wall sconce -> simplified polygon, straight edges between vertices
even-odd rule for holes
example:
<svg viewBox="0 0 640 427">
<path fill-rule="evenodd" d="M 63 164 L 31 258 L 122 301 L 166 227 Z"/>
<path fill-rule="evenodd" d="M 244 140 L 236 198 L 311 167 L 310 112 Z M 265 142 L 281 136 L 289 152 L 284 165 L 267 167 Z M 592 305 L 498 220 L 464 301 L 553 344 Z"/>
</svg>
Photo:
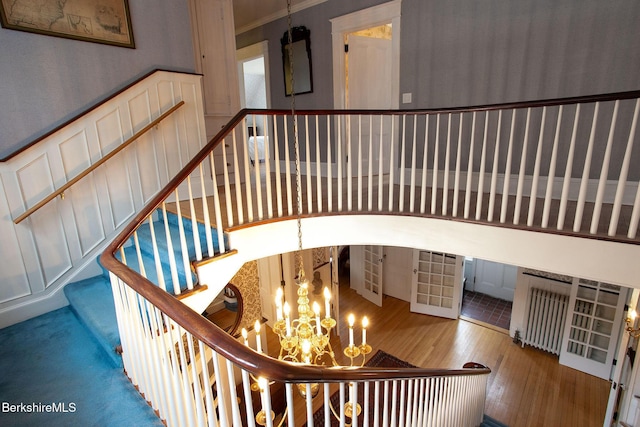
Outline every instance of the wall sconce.
<svg viewBox="0 0 640 427">
<path fill-rule="evenodd" d="M 630 310 L 628 314 L 628 316 L 625 320 L 626 326 L 625 330 L 631 337 L 636 338 L 640 337 L 640 328 L 634 328 L 636 319 L 637 317 L 637 312 L 634 310 Z"/>
</svg>

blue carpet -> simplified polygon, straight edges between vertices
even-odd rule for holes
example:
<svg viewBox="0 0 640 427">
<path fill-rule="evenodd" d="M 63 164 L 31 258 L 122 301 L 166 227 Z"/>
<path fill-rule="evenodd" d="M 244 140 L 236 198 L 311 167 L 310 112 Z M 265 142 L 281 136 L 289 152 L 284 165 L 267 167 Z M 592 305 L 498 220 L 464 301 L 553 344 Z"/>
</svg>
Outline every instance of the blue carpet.
<svg viewBox="0 0 640 427">
<path fill-rule="evenodd" d="M 45 425 L 50 426 L 163 426 L 161 422 L 125 376 L 121 368 L 115 368 L 100 346 L 89 334 L 69 308 L 66 307 L 0 330 L 0 421 L 0 425 L 23 426 Z M 41 412 L 52 404 L 65 412 Z M 10 412 L 17 409 L 24 412 Z"/>
<path fill-rule="evenodd" d="M 108 279 L 101 275 L 67 285 L 64 289 L 65 295 L 69 301 L 69 306 L 102 348 L 107 356 L 112 362 L 114 367 L 123 367 L 122 357 L 114 351 L 120 344 L 120 340 L 111 285 Z"/>
</svg>

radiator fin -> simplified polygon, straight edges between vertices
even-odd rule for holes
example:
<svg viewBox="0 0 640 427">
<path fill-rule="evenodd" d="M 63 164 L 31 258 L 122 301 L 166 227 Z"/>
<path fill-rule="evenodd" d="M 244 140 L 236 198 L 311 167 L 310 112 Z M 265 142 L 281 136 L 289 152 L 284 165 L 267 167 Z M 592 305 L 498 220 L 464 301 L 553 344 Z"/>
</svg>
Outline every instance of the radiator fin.
<svg viewBox="0 0 640 427">
<path fill-rule="evenodd" d="M 525 333 L 522 341 L 522 345 L 529 345 L 557 355 L 561 353 L 560 352 L 568 306 L 569 296 L 556 293 L 536 288 L 531 288 L 529 294 Z"/>
</svg>

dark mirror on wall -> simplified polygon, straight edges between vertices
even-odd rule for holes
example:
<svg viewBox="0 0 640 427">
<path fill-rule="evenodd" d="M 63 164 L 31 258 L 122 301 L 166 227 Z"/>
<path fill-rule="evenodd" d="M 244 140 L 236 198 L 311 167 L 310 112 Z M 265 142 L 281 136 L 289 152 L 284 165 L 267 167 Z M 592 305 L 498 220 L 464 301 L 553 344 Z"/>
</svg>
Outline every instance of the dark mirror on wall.
<svg viewBox="0 0 640 427">
<path fill-rule="evenodd" d="M 310 37 L 310 32 L 305 26 L 293 27 L 291 33 L 291 43 L 289 43 L 289 35 L 286 31 L 281 40 L 282 48 L 285 91 L 285 95 L 310 93 L 313 92 L 313 86 L 311 60 Z M 293 60 L 293 65 L 291 62 L 291 57 Z"/>
</svg>

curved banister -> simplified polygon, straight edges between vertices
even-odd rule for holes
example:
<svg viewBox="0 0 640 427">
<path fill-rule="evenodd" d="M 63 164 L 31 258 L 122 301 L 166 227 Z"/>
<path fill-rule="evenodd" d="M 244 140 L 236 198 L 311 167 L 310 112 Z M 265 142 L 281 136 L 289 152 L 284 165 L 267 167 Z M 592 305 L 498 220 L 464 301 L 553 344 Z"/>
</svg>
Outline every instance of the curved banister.
<svg viewBox="0 0 640 427">
<path fill-rule="evenodd" d="M 152 212 L 160 206 L 180 183 L 184 181 L 233 129 L 250 114 L 290 115 L 290 110 L 243 109 L 229 123 L 194 156 L 184 169 L 178 173 L 162 191 L 158 193 L 110 245 L 101 256 L 101 261 L 104 266 L 150 302 L 203 342 L 237 365 L 257 374 L 268 372 L 269 378 L 283 382 L 335 381 L 389 378 L 404 378 L 410 371 L 410 377 L 476 373 L 487 373 L 486 368 L 477 369 L 473 368 L 455 371 L 445 370 L 362 368 L 356 371 L 350 368 L 319 368 L 311 366 L 294 365 L 264 356 L 244 346 L 207 320 L 187 307 L 140 275 L 117 260 L 115 255 L 119 249 Z M 297 110 L 299 116 L 326 114 L 355 115 L 361 114 L 390 115 L 486 111 L 509 108 L 514 109 L 567 104 L 602 102 L 640 97 L 640 90 L 620 93 L 524 102 L 508 103 L 445 109 L 424 109 L 384 111 L 380 110 Z M 547 230 L 551 232 L 563 233 L 557 230 Z"/>
<path fill-rule="evenodd" d="M 20 215 L 14 219 L 14 223 L 18 224 L 38 210 L 54 199 L 59 196 L 63 197 L 65 192 L 71 187 L 116 155 L 151 129 L 159 124 L 163 120 L 186 103 L 184 101 L 180 101 L 134 134 L 116 148 L 104 156 L 73 178 L 57 189 Z"/>
<path fill-rule="evenodd" d="M 175 298 L 120 262 L 110 252 L 104 252 L 99 260 L 104 266 L 162 312 L 169 315 L 175 322 L 218 353 L 235 364 L 259 376 L 264 376 L 276 381 L 301 383 L 318 381 L 329 382 L 357 381 L 387 379 L 417 378 L 464 375 L 478 375 L 490 373 L 490 369 L 482 365 L 476 364 L 472 367 L 455 370 L 411 368 L 388 368 L 366 367 L 356 369 L 351 367 L 336 367 L 324 368 L 315 366 L 301 365 L 275 359 L 255 351 L 239 342 L 230 335 L 202 316 L 198 314 Z"/>
<path fill-rule="evenodd" d="M 217 364 L 225 361 L 229 372 L 230 402 L 236 402 L 234 370 L 239 370 L 241 374 L 245 401 L 251 403 L 249 385 L 250 375 L 285 384 L 289 395 L 293 384 L 306 383 L 324 383 L 324 397 L 329 397 L 329 383 L 340 383 L 341 391 L 347 386 L 355 393 L 356 383 L 365 381 L 365 393 L 369 392 L 370 380 L 378 387 L 383 383 L 387 386 L 396 380 L 409 380 L 412 387 L 424 387 L 426 382 L 437 393 L 446 393 L 442 400 L 449 414 L 455 413 L 460 406 L 460 401 L 449 394 L 448 384 L 463 383 L 472 390 L 473 398 L 460 396 L 463 400 L 474 401 L 472 414 L 481 413 L 484 402 L 486 382 L 490 370 L 483 365 L 473 362 L 466 363 L 461 369 L 384 368 L 378 367 L 323 367 L 295 364 L 269 357 L 243 344 L 199 314 L 204 303 L 211 300 L 203 298 L 182 302 L 166 291 L 171 283 L 174 293 L 180 294 L 183 286 L 190 290 L 193 285 L 189 271 L 190 266 L 196 270 L 201 283 L 221 285 L 222 277 L 216 277 L 217 271 L 223 271 L 223 276 L 232 273 L 238 262 L 259 258 L 260 251 L 250 251 L 233 260 L 229 256 L 249 248 L 253 234 L 239 231 L 249 227 L 260 227 L 264 225 L 296 218 L 292 205 L 291 196 L 296 190 L 292 188 L 290 172 L 291 161 L 289 157 L 291 140 L 288 134 L 293 119 L 303 121 L 303 133 L 305 140 L 306 188 L 300 189 L 299 197 L 304 197 L 307 205 L 304 219 L 328 215 L 358 215 L 375 214 L 428 217 L 463 222 L 489 224 L 495 227 L 522 228 L 532 231 L 618 241 L 625 241 L 615 233 L 618 222 L 616 215 L 611 215 L 610 230 L 606 236 L 590 230 L 591 234 L 581 233 L 582 213 L 575 215 L 573 229 L 563 224 L 569 188 L 574 192 L 580 184 L 580 196 L 575 202 L 580 211 L 585 203 L 593 203 L 598 213 L 591 216 L 591 229 L 599 225 L 599 210 L 603 202 L 605 184 L 615 188 L 615 203 L 611 202 L 612 189 L 607 190 L 606 203 L 612 203 L 613 211 L 619 210 L 622 203 L 627 214 L 633 206 L 633 217 L 640 216 L 640 189 L 634 204 L 630 204 L 628 196 L 623 200 L 624 192 L 637 189 L 637 176 L 627 180 L 630 153 L 635 133 L 635 123 L 640 114 L 640 91 L 613 94 L 459 108 L 385 111 L 375 110 L 313 110 L 299 111 L 292 119 L 290 110 L 270 110 L 246 109 L 241 111 L 189 161 L 187 165 L 162 189 L 124 229 L 101 256 L 101 264 L 111 272 L 118 315 L 131 330 L 123 333 L 126 338 L 125 362 L 138 372 L 132 378 L 142 375 L 150 376 L 146 363 L 151 360 L 152 370 L 162 377 L 164 386 L 170 399 L 181 399 L 181 390 L 174 382 L 174 375 L 180 374 L 183 382 L 183 391 L 193 397 L 194 404 L 199 405 L 202 399 L 199 388 L 191 390 L 190 384 L 196 384 L 195 375 L 200 375 L 203 391 L 212 399 L 211 388 L 205 371 L 219 379 L 225 376 Z M 630 103 L 619 103 L 625 99 L 634 99 L 635 111 L 628 141 L 622 141 L 626 135 L 612 139 L 616 115 L 600 127 L 609 129 L 609 138 L 606 142 L 608 153 L 615 142 L 615 149 L 620 151 L 619 145 L 626 144 L 625 162 L 620 168 L 620 180 L 607 183 L 609 160 L 605 157 L 597 186 L 597 197 L 586 200 L 582 190 L 596 181 L 587 172 L 573 185 L 570 166 L 563 176 L 555 173 L 555 150 L 549 161 L 549 172 L 538 173 L 545 168 L 540 162 L 542 148 L 551 144 L 551 137 L 543 139 L 542 129 L 531 138 L 528 133 L 531 109 L 541 107 L 542 117 L 534 126 L 544 129 L 546 108 L 558 105 L 554 151 L 558 140 L 563 105 L 571 103 L 572 113 L 575 105 L 574 134 L 577 127 L 580 103 L 596 103 L 596 110 L 601 102 L 615 101 L 615 111 L 620 104 L 629 113 Z M 374 174 L 369 163 L 369 171 L 363 173 L 363 158 L 368 161 L 367 153 L 372 155 L 372 136 L 366 141 L 361 136 L 363 116 L 379 119 L 380 135 L 383 135 L 383 126 L 388 124 L 387 133 L 393 136 L 388 144 L 396 150 L 401 165 L 393 165 L 394 157 L 388 159 L 391 175 L 389 180 L 383 184 L 382 159 Z M 143 226 L 141 235 L 146 236 L 150 233 L 153 254 L 151 262 L 155 262 L 157 278 L 147 279 L 137 232 Z M 496 159 L 507 149 L 506 141 L 501 147 L 499 143 L 501 133 L 506 135 L 506 131 L 499 131 L 487 138 L 488 123 L 500 130 L 501 119 L 505 108 L 511 116 L 511 134 L 508 141 L 507 159 L 503 164 Z M 446 139 L 439 136 L 445 130 L 439 126 L 443 114 L 450 115 L 444 119 L 449 129 L 453 121 L 459 128 L 456 134 L 458 147 L 455 152 L 455 167 L 449 155 L 451 132 L 447 128 Z M 527 165 L 528 159 L 523 155 L 511 166 L 512 141 L 516 151 L 527 152 L 527 143 L 536 144 L 538 153 L 534 165 Z M 562 198 L 565 208 L 555 209 L 551 213 L 562 217 L 557 226 L 547 224 L 552 201 L 558 201 L 552 194 L 552 190 L 559 194 L 560 180 L 562 184 Z M 264 157 L 264 167 L 254 167 L 254 161 L 260 147 L 258 140 L 273 143 L 274 153 Z M 524 125 L 524 114 L 516 109 L 527 109 L 525 134 L 513 139 L 513 129 L 517 117 L 519 126 Z M 264 130 L 265 140 L 249 139 L 253 134 L 247 130 L 258 122 L 259 127 Z M 476 127 L 476 112 L 481 112 L 479 121 L 484 127 L 484 139 L 476 143 L 479 148 L 474 149 L 473 138 L 481 132 L 480 124 Z M 482 162 L 475 164 L 469 159 L 463 170 L 460 165 L 460 158 L 472 159 L 474 155 L 479 156 L 481 147 Z M 629 227 L 626 243 L 640 243 L 636 237 L 636 231 Z M 485 166 L 485 148 L 494 152 L 487 154 L 494 157 L 491 169 Z M 544 208 L 546 219 L 534 216 L 537 199 L 541 200 L 538 208 Z M 167 243 L 160 254 L 153 226 L 157 227 L 159 239 L 163 245 L 166 237 Z M 128 249 L 136 249 L 138 261 L 126 262 L 125 255 L 135 258 L 136 254 L 129 255 Z M 438 148 L 446 149 L 447 156 L 444 162 L 437 156 Z M 321 145 L 327 143 L 327 163 L 323 163 Z M 436 125 L 435 139 L 430 139 L 429 122 Z M 175 251 L 170 241 L 175 238 L 180 240 L 181 249 Z M 573 154 L 566 154 L 567 158 L 558 160 L 560 165 L 564 159 L 568 165 L 573 163 Z M 447 212 L 449 191 L 453 196 L 451 215 Z M 420 405 L 426 401 L 416 394 L 412 404 Z M 169 265 L 161 266 L 161 255 L 169 257 Z M 378 199 L 378 207 L 372 209 L 373 191 Z M 148 381 L 141 381 L 150 393 L 154 386 Z M 307 418 L 311 416 L 311 401 L 307 398 Z M 167 210 L 177 218 L 177 224 L 168 219 Z M 167 334 L 148 334 L 149 330 L 162 331 L 164 327 Z M 530 177 L 532 184 L 526 188 L 523 184 L 525 177 Z M 483 213 L 483 195 L 488 205 L 487 214 Z M 382 120 L 381 116 L 394 116 L 400 120 Z M 431 196 L 430 210 L 426 208 L 428 190 Z M 220 261 L 221 270 L 207 264 Z M 593 114 L 591 129 L 595 128 L 597 115 Z M 316 161 L 315 177 L 309 165 Z M 259 396 L 269 403 L 268 386 L 265 392 L 267 396 Z M 473 423 L 460 424 L 450 421 L 448 425 L 478 425 Z M 184 240 L 188 238 L 192 247 L 188 251 Z M 176 337 L 168 323 L 180 331 Z M 179 262 L 187 273 L 179 277 L 184 272 L 176 267 Z M 213 298 L 216 286 L 211 287 L 209 297 Z M 494 209 L 499 212 L 500 220 L 494 219 Z M 504 219 L 507 214 L 513 214 L 513 221 Z M 285 238 L 279 249 L 288 248 Z M 238 417 L 238 408 L 233 406 L 234 413 L 232 417 Z M 215 414 L 213 407 L 207 407 L 208 414 Z M 206 234 L 206 249 L 200 233 Z M 514 202 L 516 207 L 507 208 L 507 202 Z M 471 126 L 471 131 L 463 130 L 463 118 L 465 126 Z M 185 230 L 190 222 L 191 228 L 188 236 Z M 427 152 L 433 157 L 433 165 L 427 157 Z M 442 184 L 438 181 L 439 173 L 444 177 Z M 157 359 L 157 353 L 170 355 Z M 495 200 L 498 194 L 501 199 L 497 207 Z M 179 229 L 173 232 L 169 228 L 170 224 Z M 498 174 L 502 181 L 498 189 L 497 184 Z M 169 276 L 169 268 L 171 275 L 165 284 L 164 275 Z M 396 169 L 399 173 L 395 181 L 393 174 Z M 261 174 L 263 170 L 266 177 L 263 184 Z M 469 215 L 475 204 L 475 215 Z M 523 202 L 528 209 L 528 214 L 522 207 Z M 410 382 L 414 379 L 420 379 L 421 383 Z M 204 412 L 201 407 L 193 414 Z M 543 186 L 545 178 L 547 184 L 545 193 Z M 365 198 L 369 208 L 362 205 Z M 377 185 L 372 180 L 374 175 L 378 181 Z M 423 152 L 416 155 L 416 147 Z M 410 158 L 410 166 L 403 161 Z M 336 147 L 336 153 L 331 153 L 332 147 Z M 604 142 L 598 141 L 599 150 Z M 193 305 L 194 309 L 189 308 L 185 303 Z M 428 176 L 432 176 L 432 182 L 427 181 Z M 322 204 L 325 199 L 327 204 L 325 209 Z M 228 241 L 236 244 L 230 248 Z M 354 150 L 358 150 L 358 156 L 354 156 Z M 335 168 L 337 177 L 331 174 Z M 192 196 L 195 187 L 197 197 Z M 413 125 L 413 140 L 410 126 Z M 380 159 L 384 157 L 380 148 Z M 335 183 L 337 191 L 332 193 Z M 489 191 L 489 177 L 492 185 Z M 383 207 L 383 200 L 389 204 Z M 197 342 L 199 350 L 193 347 Z M 147 254 L 152 253 L 147 246 Z M 142 357 L 136 353 L 144 352 Z M 436 418 L 440 412 L 435 410 Z M 591 162 L 590 156 L 585 162 Z M 180 339 L 184 345 L 178 345 Z M 474 203 L 469 201 L 474 196 Z M 222 399 L 225 394 L 218 394 Z M 533 171 L 532 176 L 527 167 Z M 555 111 L 549 114 L 554 117 Z M 273 175 L 276 182 L 271 181 Z"/>
</svg>

